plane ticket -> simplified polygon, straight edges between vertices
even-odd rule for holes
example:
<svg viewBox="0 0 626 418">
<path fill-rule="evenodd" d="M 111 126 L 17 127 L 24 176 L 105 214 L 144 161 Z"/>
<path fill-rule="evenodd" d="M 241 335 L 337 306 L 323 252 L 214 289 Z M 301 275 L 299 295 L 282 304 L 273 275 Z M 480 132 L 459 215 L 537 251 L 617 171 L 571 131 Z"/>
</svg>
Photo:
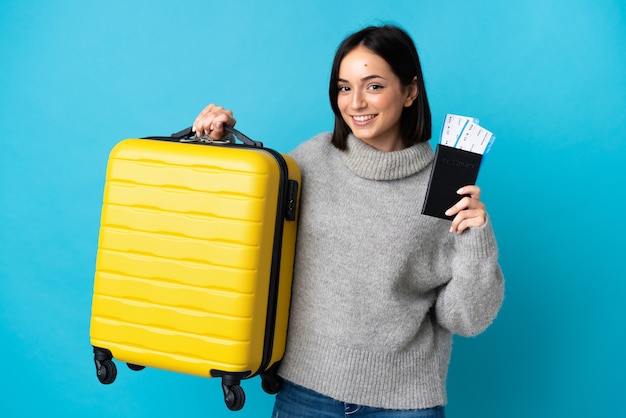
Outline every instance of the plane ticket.
<svg viewBox="0 0 626 418">
<path fill-rule="evenodd" d="M 483 155 L 488 153 L 495 139 L 493 133 L 479 125 L 479 120 L 473 117 L 463 116 L 452 114 L 447 114 L 442 129 L 440 143 L 447 146 L 465 150 Z"/>
</svg>

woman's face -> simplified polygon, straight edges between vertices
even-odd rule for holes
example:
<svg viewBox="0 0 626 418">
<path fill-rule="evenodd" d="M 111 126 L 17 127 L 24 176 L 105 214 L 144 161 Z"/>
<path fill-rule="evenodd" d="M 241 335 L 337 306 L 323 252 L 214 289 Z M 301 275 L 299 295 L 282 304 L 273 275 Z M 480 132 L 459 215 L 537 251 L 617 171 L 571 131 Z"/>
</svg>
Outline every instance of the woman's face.
<svg viewBox="0 0 626 418">
<path fill-rule="evenodd" d="M 357 138 L 371 146 L 382 151 L 391 151 L 403 148 L 402 140 L 400 136 L 400 120 L 403 108 L 411 105 L 418 93 L 416 79 L 408 86 L 403 86 L 387 62 L 381 57 L 364 46 L 358 46 L 346 55 L 341 62 L 339 69 L 338 82 L 339 91 L 337 99 L 338 107 L 344 120 Z"/>
</svg>

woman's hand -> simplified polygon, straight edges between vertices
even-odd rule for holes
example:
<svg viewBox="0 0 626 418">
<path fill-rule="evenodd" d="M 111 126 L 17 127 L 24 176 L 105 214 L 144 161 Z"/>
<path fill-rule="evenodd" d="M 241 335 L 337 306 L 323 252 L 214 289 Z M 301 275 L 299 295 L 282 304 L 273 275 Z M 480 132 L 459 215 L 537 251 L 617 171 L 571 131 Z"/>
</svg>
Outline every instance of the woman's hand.
<svg viewBox="0 0 626 418">
<path fill-rule="evenodd" d="M 192 128 L 196 135 L 201 136 L 205 135 L 215 140 L 220 140 L 225 134 L 224 129 L 224 125 L 228 125 L 232 127 L 237 123 L 233 116 L 233 112 L 225 109 L 223 107 L 212 104 L 210 104 L 202 110 L 195 120 Z"/>
<path fill-rule="evenodd" d="M 469 185 L 461 188 L 456 192 L 460 195 L 466 195 L 458 202 L 444 213 L 448 216 L 452 216 L 456 215 L 452 221 L 450 232 L 456 232 L 460 234 L 469 227 L 479 227 L 484 225 L 486 221 L 486 214 L 485 205 L 480 200 L 481 189 L 477 186 Z"/>
</svg>

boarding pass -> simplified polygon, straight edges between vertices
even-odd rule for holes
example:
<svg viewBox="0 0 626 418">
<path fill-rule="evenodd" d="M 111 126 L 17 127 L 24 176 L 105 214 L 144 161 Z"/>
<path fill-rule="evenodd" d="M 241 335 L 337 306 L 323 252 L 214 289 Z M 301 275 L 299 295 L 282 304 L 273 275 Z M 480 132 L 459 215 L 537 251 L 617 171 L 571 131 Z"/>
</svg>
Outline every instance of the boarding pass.
<svg viewBox="0 0 626 418">
<path fill-rule="evenodd" d="M 442 129 L 440 143 L 443 145 L 484 155 L 488 153 L 495 139 L 493 133 L 479 125 L 479 120 L 473 117 L 463 116 L 452 114 L 447 114 Z"/>
</svg>

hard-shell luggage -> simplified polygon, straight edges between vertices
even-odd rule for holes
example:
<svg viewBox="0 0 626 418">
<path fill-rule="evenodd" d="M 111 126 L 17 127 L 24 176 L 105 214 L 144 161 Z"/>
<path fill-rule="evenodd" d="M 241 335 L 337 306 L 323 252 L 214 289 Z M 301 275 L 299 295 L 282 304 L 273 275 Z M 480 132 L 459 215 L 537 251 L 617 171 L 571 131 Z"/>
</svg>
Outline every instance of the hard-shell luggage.
<svg viewBox="0 0 626 418">
<path fill-rule="evenodd" d="M 229 128 L 229 132 L 245 143 L 208 144 L 197 141 L 190 129 L 168 137 L 123 140 L 113 148 L 108 162 L 97 254 L 90 331 L 98 380 L 104 384 L 112 383 L 118 373 L 113 359 L 126 363 L 134 370 L 151 367 L 200 376 L 221 378 L 226 406 L 232 410 L 240 410 L 246 401 L 240 381 L 261 374 L 263 390 L 275 394 L 282 384 L 275 371 L 284 354 L 295 246 L 300 171 L 295 161 Z"/>
</svg>

